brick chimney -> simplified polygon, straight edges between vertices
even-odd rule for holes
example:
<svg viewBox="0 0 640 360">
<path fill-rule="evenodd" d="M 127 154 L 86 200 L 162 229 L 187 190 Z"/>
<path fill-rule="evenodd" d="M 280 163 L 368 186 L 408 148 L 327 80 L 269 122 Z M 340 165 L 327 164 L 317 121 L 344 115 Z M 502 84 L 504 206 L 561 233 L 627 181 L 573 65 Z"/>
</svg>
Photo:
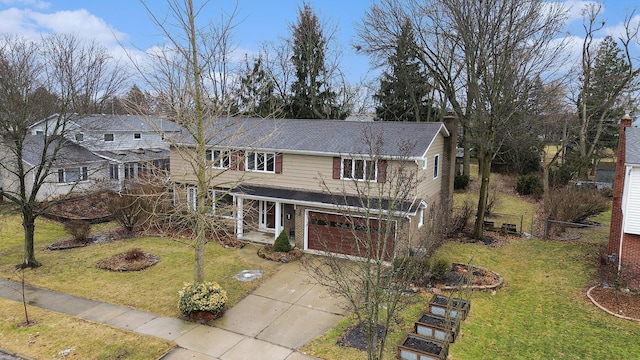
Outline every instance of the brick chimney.
<svg viewBox="0 0 640 360">
<path fill-rule="evenodd" d="M 613 196 L 611 220 L 610 231 L 608 246 L 608 254 L 613 254 L 618 255 L 620 250 L 620 245 L 622 229 L 622 199 L 625 177 L 626 147 L 626 129 L 632 126 L 632 118 L 628 114 L 623 116 L 620 122 L 618 142 L 618 146 L 616 154 L 617 159 L 616 164 L 613 188 Z"/>
</svg>

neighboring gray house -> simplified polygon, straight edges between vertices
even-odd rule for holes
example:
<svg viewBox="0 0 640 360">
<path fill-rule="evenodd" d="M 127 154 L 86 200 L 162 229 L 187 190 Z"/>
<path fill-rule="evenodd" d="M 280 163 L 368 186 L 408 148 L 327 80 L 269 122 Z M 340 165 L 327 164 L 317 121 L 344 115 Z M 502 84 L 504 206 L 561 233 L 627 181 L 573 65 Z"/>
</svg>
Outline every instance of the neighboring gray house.
<svg viewBox="0 0 640 360">
<path fill-rule="evenodd" d="M 106 175 L 107 161 L 83 147 L 64 139 L 52 141 L 45 156 L 50 157 L 54 148 L 59 147 L 60 149 L 53 160 L 52 166 L 48 171 L 45 182 L 40 189 L 37 195 L 37 199 L 42 200 L 54 198 L 76 191 L 80 192 L 90 189 L 96 189 L 96 179 L 103 179 Z M 44 152 L 44 135 L 27 135 L 24 142 L 23 165 L 27 175 L 24 180 L 27 192 L 31 192 L 34 183 L 35 173 L 40 167 L 42 156 Z M 16 175 L 0 167 L 0 173 L 1 186 L 4 191 L 14 193 L 19 191 L 19 180 Z M 4 151 L 0 158 L 5 166 L 9 168 L 17 168 L 17 164 L 10 164 L 16 160 L 9 152 Z"/>
<path fill-rule="evenodd" d="M 174 122 L 158 116 L 118 115 L 83 115 L 71 114 L 65 122 L 65 129 L 56 131 L 54 127 L 58 120 L 60 114 L 55 114 L 32 125 L 31 129 L 30 141 L 46 135 L 50 136 L 57 132 L 63 136 L 65 142 L 63 148 L 64 156 L 59 156 L 55 163 L 56 169 L 52 169 L 51 180 L 38 194 L 37 199 L 42 200 L 66 194 L 71 190 L 76 191 L 103 189 L 120 190 L 125 180 L 135 178 L 154 169 L 168 170 L 169 162 L 169 145 L 165 138 L 181 131 Z M 24 158 L 29 167 L 39 163 L 39 152 L 34 148 L 25 150 Z M 15 179 L 11 179 L 1 175 L 2 182 L 0 186 L 7 190 L 15 186 Z"/>
</svg>

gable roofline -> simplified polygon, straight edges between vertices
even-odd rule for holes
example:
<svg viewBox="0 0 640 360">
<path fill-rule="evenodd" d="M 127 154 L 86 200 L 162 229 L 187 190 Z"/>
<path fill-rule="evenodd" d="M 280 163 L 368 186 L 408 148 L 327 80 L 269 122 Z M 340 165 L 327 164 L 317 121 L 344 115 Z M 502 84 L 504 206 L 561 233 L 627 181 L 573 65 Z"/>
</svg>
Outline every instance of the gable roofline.
<svg viewBox="0 0 640 360">
<path fill-rule="evenodd" d="M 332 120 L 318 120 L 238 118 L 218 118 L 207 128 L 209 139 L 208 144 L 209 148 L 230 149 L 257 150 L 299 154 L 330 156 L 367 155 L 383 158 L 421 159 L 439 135 L 447 137 L 451 135 L 442 122 L 418 122 L 363 122 Z M 195 146 L 193 139 L 185 132 L 174 137 L 174 146 Z"/>
</svg>

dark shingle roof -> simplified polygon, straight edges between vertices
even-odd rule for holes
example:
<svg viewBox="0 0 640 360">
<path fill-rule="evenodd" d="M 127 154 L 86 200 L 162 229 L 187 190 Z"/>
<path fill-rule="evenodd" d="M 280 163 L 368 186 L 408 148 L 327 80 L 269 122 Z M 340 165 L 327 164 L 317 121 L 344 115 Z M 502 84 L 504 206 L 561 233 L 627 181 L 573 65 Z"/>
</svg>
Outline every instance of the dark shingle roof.
<svg viewBox="0 0 640 360">
<path fill-rule="evenodd" d="M 96 151 L 96 154 L 105 158 L 126 163 L 127 162 L 132 162 L 147 161 L 163 159 L 169 159 L 169 150 L 156 148 L 147 148 L 145 149 L 133 149 L 127 150 L 105 151 Z"/>
<path fill-rule="evenodd" d="M 53 164 L 56 166 L 60 166 L 89 163 L 102 161 L 101 158 L 85 148 L 75 143 L 62 139 L 53 139 L 47 148 L 47 156 L 51 156 L 56 148 L 60 146 Z M 44 135 L 28 135 L 25 139 L 23 154 L 23 160 L 31 165 L 36 165 L 40 163 L 45 145 Z"/>
<path fill-rule="evenodd" d="M 305 153 L 346 154 L 368 154 L 392 157 L 421 157 L 440 131 L 448 134 L 442 123 L 386 122 L 365 122 L 330 120 L 268 119 L 246 118 L 218 118 L 207 128 L 210 138 L 209 145 L 215 147 L 228 147 Z M 193 139 L 186 131 L 176 137 L 178 143 L 186 145 L 194 144 Z M 369 149 L 376 144 L 377 150 Z"/>
<path fill-rule="evenodd" d="M 626 129 L 626 151 L 625 158 L 627 164 L 640 164 L 640 128 L 630 127 Z"/>
<path fill-rule="evenodd" d="M 386 211 L 390 210 L 390 202 L 386 199 L 382 199 L 374 197 L 366 198 L 371 203 L 365 206 L 362 202 L 366 199 L 355 195 L 334 194 L 305 190 L 255 185 L 244 184 L 232 190 L 232 192 L 247 195 L 307 203 L 318 203 L 333 207 L 338 206 L 346 206 L 354 208 L 362 208 L 366 207 L 374 210 L 379 208 Z M 415 199 L 415 201 L 405 201 L 396 205 L 393 211 L 415 215 L 423 199 Z"/>
<path fill-rule="evenodd" d="M 157 132 L 159 131 L 170 132 L 178 131 L 179 127 L 174 122 L 170 121 L 163 117 L 147 115 L 117 115 L 94 114 L 90 115 L 82 115 L 72 118 L 72 121 L 79 125 L 82 129 L 98 131 L 128 131 Z"/>
</svg>

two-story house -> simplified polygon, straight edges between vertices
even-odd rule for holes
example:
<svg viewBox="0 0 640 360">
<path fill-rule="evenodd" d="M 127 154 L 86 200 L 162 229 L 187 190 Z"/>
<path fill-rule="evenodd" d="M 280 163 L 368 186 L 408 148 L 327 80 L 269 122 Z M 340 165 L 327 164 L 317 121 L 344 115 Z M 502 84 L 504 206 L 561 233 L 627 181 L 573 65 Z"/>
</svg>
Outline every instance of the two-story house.
<svg viewBox="0 0 640 360">
<path fill-rule="evenodd" d="M 59 114 L 55 114 L 31 125 L 27 141 L 30 145 L 25 147 L 23 156 L 27 169 L 35 168 L 40 162 L 43 153 L 44 135 L 61 137 L 48 149 L 50 153 L 54 146 L 60 146 L 63 150 L 54 160 L 43 188 L 37 194 L 38 200 L 44 200 L 68 194 L 70 190 L 76 191 L 107 189 L 119 190 L 125 180 L 136 178 L 143 173 L 156 169 L 168 170 L 169 162 L 169 145 L 165 138 L 180 131 L 179 127 L 173 122 L 157 116 L 117 115 L 84 115 L 70 114 L 63 119 Z M 13 191 L 19 182 L 8 173 L 0 177 L 2 181 L 1 187 L 6 191 Z"/>
<path fill-rule="evenodd" d="M 284 231 L 297 246 L 308 252 L 329 252 L 358 256 L 349 239 L 366 226 L 376 230 L 392 229 L 389 258 L 401 243 L 409 247 L 411 233 L 424 225 L 428 217 L 428 210 L 441 200 L 441 191 L 451 195 L 455 154 L 455 138 L 443 123 L 367 122 L 328 120 L 309 120 L 222 118 L 216 120 L 209 130 L 210 141 L 205 156 L 215 180 L 211 192 L 221 191 L 225 195 L 217 201 L 234 204 L 233 211 L 226 214 L 234 220 L 236 237 L 249 238 L 256 231 L 266 234 L 272 239 Z M 183 191 L 176 191 L 177 197 L 189 203 L 195 202 L 197 192 L 196 181 L 191 163 L 195 146 L 193 139 L 188 136 L 178 136 L 170 151 L 172 180 L 183 185 Z M 392 204 L 392 197 L 386 192 L 368 191 L 363 199 L 363 189 L 387 189 L 401 184 L 390 184 L 398 179 L 400 167 L 405 172 L 415 174 L 417 181 L 408 191 L 401 204 Z M 357 219 L 359 214 L 371 212 L 393 212 L 390 216 L 360 224 Z M 403 217 L 404 229 L 395 228 L 394 216 Z"/>
</svg>

